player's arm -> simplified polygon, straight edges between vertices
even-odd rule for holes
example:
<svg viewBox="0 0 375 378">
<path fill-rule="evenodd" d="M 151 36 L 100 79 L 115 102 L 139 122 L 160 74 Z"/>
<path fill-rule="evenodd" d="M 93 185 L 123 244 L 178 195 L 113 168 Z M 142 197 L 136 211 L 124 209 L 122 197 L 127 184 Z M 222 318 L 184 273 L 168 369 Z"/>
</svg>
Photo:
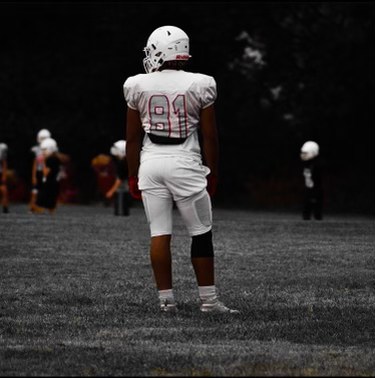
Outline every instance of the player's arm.
<svg viewBox="0 0 375 378">
<path fill-rule="evenodd" d="M 210 105 L 210 106 L 201 110 L 200 119 L 200 126 L 202 149 L 203 160 L 205 165 L 209 168 L 211 172 L 208 178 L 208 190 L 210 195 L 214 195 L 216 191 L 217 180 L 218 176 L 219 154 L 219 145 L 218 134 L 216 124 L 216 118 L 214 105 Z"/>
<path fill-rule="evenodd" d="M 70 161 L 70 156 L 64 153 L 62 153 L 58 151 L 57 153 L 56 151 L 56 155 L 62 164 L 68 164 Z"/>
<path fill-rule="evenodd" d="M 219 147 L 217 127 L 216 126 L 216 121 L 214 105 L 213 105 L 201 110 L 200 119 L 200 128 L 202 140 L 202 152 L 203 156 L 204 164 L 209 167 L 212 175 L 218 176 Z"/>
<path fill-rule="evenodd" d="M 126 141 L 126 157 L 128 169 L 129 183 L 129 191 L 132 197 L 136 199 L 141 199 L 141 194 L 138 188 L 138 171 L 140 163 L 140 155 L 144 133 L 142 126 L 140 117 L 139 112 L 135 110 L 128 107 L 127 114 Z"/>
<path fill-rule="evenodd" d="M 1 161 L 2 167 L 2 179 L 3 185 L 5 185 L 7 177 L 7 162 L 5 159 Z"/>
<path fill-rule="evenodd" d="M 37 183 L 36 173 L 37 169 L 37 160 L 38 159 L 34 158 L 32 166 L 32 172 L 31 177 L 32 181 L 32 185 L 36 185 Z"/>
<path fill-rule="evenodd" d="M 51 168 L 47 165 L 45 161 L 44 161 L 42 170 L 43 172 L 44 179 L 45 178 L 47 178 L 51 170 Z"/>
<path fill-rule="evenodd" d="M 111 198 L 120 186 L 122 184 L 122 180 L 118 178 L 117 177 L 112 187 L 108 190 L 106 194 L 105 193 L 106 198 Z"/>
<path fill-rule="evenodd" d="M 127 114 L 126 139 L 126 154 L 128 169 L 128 173 L 129 177 L 134 176 L 138 177 L 138 172 L 140 161 L 140 154 L 144 132 L 142 126 L 140 118 L 139 112 L 128 107 Z"/>
</svg>

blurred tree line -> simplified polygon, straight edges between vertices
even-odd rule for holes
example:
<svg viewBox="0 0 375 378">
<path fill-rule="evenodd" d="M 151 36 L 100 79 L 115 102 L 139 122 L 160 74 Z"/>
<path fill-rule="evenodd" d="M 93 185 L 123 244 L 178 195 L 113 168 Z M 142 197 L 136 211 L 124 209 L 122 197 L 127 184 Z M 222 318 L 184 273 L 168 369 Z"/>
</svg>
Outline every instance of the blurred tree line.
<svg viewBox="0 0 375 378">
<path fill-rule="evenodd" d="M 371 2 L 315 3 L 238 2 L 210 3 L 148 2 L 126 3 L 117 2 L 19 3 L 0 3 L 0 32 L 1 46 L 0 73 L 0 141 L 9 145 L 9 163 L 28 184 L 32 157 L 30 149 L 36 142 L 36 134 L 42 128 L 49 129 L 63 151 L 72 157 L 76 173 L 74 179 L 80 194 L 79 202 L 92 202 L 95 182 L 90 165 L 91 159 L 100 153 L 108 153 L 114 141 L 125 138 L 125 117 L 126 107 L 121 86 L 128 76 L 142 72 L 143 48 L 149 35 L 156 27 L 169 24 L 181 27 L 190 35 L 192 57 L 189 70 L 214 76 L 218 84 L 217 115 L 221 144 L 221 168 L 220 188 L 217 199 L 224 204 L 267 208 L 299 206 L 302 182 L 298 150 L 306 140 L 315 140 L 321 146 L 321 154 L 326 163 L 327 205 L 330 209 L 374 213 L 374 59 L 374 6 Z"/>
</svg>

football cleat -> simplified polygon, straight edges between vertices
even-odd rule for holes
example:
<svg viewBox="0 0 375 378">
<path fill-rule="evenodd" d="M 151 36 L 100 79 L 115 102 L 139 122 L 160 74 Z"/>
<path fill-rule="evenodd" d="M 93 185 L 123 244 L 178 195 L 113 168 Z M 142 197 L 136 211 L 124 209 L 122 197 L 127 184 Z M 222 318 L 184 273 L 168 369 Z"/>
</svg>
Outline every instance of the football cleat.
<svg viewBox="0 0 375 378">
<path fill-rule="evenodd" d="M 211 301 L 203 302 L 200 307 L 200 311 L 206 313 L 225 313 L 238 314 L 239 312 L 238 310 L 227 308 L 223 303 L 216 299 L 217 300 Z"/>
<path fill-rule="evenodd" d="M 176 313 L 177 311 L 177 307 L 175 301 L 172 299 L 165 299 L 160 301 L 160 308 L 161 312 L 170 313 Z"/>
</svg>

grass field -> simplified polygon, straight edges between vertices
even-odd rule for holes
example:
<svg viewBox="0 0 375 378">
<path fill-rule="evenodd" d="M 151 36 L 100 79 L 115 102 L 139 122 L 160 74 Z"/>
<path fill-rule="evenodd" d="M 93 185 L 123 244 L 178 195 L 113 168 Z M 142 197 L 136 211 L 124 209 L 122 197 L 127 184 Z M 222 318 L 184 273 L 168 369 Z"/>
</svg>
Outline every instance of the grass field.
<svg viewBox="0 0 375 378">
<path fill-rule="evenodd" d="M 198 312 L 197 289 L 190 261 L 190 242 L 177 211 L 175 215 L 175 235 L 173 239 L 175 296 L 181 306 L 178 315 L 161 315 L 148 256 L 149 234 L 143 210 L 139 205 L 132 208 L 130 217 L 115 217 L 111 208 L 96 206 L 61 205 L 54 216 L 28 214 L 26 205 L 16 204 L 10 207 L 10 214 L 0 214 L 0 376 L 6 376 L 109 376 L 249 376 L 253 375 L 314 376 L 342 375 L 375 376 L 375 223 L 372 217 L 327 215 L 323 221 L 302 221 L 299 214 L 221 209 L 214 207 L 214 242 L 216 250 L 217 285 L 222 300 L 228 305 L 241 311 L 240 315 L 209 315 Z"/>
</svg>

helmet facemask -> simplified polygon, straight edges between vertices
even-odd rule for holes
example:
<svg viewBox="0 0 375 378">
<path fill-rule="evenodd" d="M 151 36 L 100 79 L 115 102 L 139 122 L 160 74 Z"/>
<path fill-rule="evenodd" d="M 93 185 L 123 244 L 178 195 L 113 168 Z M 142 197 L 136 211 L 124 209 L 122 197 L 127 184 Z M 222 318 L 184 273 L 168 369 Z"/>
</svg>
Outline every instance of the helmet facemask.
<svg viewBox="0 0 375 378">
<path fill-rule="evenodd" d="M 160 62 L 158 60 L 157 62 L 153 61 L 151 54 L 151 48 L 148 46 L 147 45 L 144 49 L 145 57 L 143 60 L 143 65 L 146 72 L 146 73 L 155 72 L 163 63 L 162 59 Z M 160 53 L 159 53 L 160 55 L 162 54 Z"/>
</svg>

